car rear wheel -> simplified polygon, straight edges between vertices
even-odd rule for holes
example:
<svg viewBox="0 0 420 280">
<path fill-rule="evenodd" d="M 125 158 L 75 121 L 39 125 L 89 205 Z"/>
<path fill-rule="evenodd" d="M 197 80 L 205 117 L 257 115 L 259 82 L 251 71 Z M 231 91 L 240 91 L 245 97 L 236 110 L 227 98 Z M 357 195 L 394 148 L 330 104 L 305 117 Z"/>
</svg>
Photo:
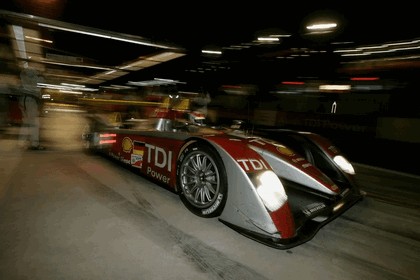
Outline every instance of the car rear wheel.
<svg viewBox="0 0 420 280">
<path fill-rule="evenodd" d="M 82 146 L 83 152 L 87 154 L 91 154 L 94 152 L 93 137 L 93 126 L 91 122 L 87 122 L 84 127 L 82 133 Z"/>
<path fill-rule="evenodd" d="M 227 179 L 225 167 L 218 153 L 208 145 L 196 142 L 185 148 L 179 158 L 177 169 L 177 177 L 180 197 L 185 206 L 192 212 L 197 215 L 203 217 L 215 217 L 220 215 L 225 205 L 227 197 Z"/>
</svg>

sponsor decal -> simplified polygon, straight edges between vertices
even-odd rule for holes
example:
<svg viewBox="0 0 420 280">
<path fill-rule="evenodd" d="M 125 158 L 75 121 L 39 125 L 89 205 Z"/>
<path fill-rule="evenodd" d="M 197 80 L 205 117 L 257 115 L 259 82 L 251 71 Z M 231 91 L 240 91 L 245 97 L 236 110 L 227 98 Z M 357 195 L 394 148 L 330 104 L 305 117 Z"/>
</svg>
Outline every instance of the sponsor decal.
<svg viewBox="0 0 420 280">
<path fill-rule="evenodd" d="M 314 166 L 311 163 L 307 162 L 305 158 L 300 157 L 298 158 L 293 158 L 292 161 L 296 163 L 297 163 L 301 164 L 299 163 L 303 161 L 305 162 L 301 163 L 302 168 L 306 168 L 305 169 Z"/>
<path fill-rule="evenodd" d="M 329 150 L 335 154 L 338 154 L 338 149 L 334 146 L 329 146 L 328 149 Z"/>
<path fill-rule="evenodd" d="M 258 138 L 254 138 L 254 139 L 249 140 L 249 143 L 253 143 L 254 142 L 259 144 L 263 146 L 264 145 L 265 145 L 264 141 L 262 139 Z"/>
<path fill-rule="evenodd" d="M 133 143 L 133 154 L 140 155 L 142 155 L 143 157 L 145 148 L 145 143 L 143 142 L 134 140 Z"/>
<path fill-rule="evenodd" d="M 161 168 L 166 168 L 170 173 L 172 164 L 171 165 L 172 159 L 172 151 L 165 151 L 163 148 L 149 144 L 145 143 L 145 147 L 147 150 L 147 163 L 151 163 L 153 159 L 153 162 L 154 166 Z"/>
<path fill-rule="evenodd" d="M 325 208 L 327 206 L 323 203 L 315 203 L 308 205 L 304 208 L 303 207 L 302 211 L 306 216 L 310 216 L 317 212 L 318 212 Z"/>
<path fill-rule="evenodd" d="M 147 149 L 147 160 L 148 166 L 146 170 L 146 175 L 150 176 L 154 178 L 167 184 L 169 184 L 170 178 L 163 174 L 162 171 L 158 171 L 152 168 L 152 166 L 171 172 L 172 166 L 172 151 L 167 151 L 160 147 L 151 144 L 139 142 L 134 144 L 135 155 L 141 156 L 143 162 L 144 149 Z"/>
<path fill-rule="evenodd" d="M 296 163 L 297 163 L 301 161 L 305 161 L 305 159 L 301 157 L 297 158 L 292 159 L 292 161 Z"/>
<path fill-rule="evenodd" d="M 118 155 L 112 152 L 109 152 L 109 154 L 111 157 L 120 161 L 122 161 L 122 158 Z"/>
<path fill-rule="evenodd" d="M 141 168 L 142 166 L 143 159 L 143 155 L 131 154 L 131 165 L 134 167 Z"/>
<path fill-rule="evenodd" d="M 128 153 L 130 153 L 132 149 L 133 145 L 132 140 L 128 137 L 124 137 L 122 141 L 122 146 L 123 152 Z"/>
<path fill-rule="evenodd" d="M 217 209 L 221 202 L 223 198 L 223 194 L 219 194 L 216 200 L 212 206 L 206 209 L 202 210 L 202 214 L 205 215 L 211 214 L 213 212 Z"/>
<path fill-rule="evenodd" d="M 286 147 L 282 145 L 276 145 L 276 148 L 278 152 L 287 156 L 292 156 L 296 154 L 293 151 Z"/>
<path fill-rule="evenodd" d="M 310 167 L 313 165 L 310 163 L 306 163 L 301 165 L 303 166 L 301 167 L 306 168 Z"/>
<path fill-rule="evenodd" d="M 134 167 L 140 168 L 142 167 L 143 157 L 145 147 L 145 143 L 140 141 L 132 140 L 132 139 L 128 137 L 124 137 L 121 143 L 123 152 L 126 153 L 131 153 L 129 161 L 128 159 L 123 159 L 125 158 L 118 155 L 119 156 L 113 156 L 123 162 L 131 165 Z"/>
<path fill-rule="evenodd" d="M 109 153 L 108 151 L 108 155 L 109 155 L 113 158 L 115 158 L 119 160 L 119 157 L 114 154 L 114 153 L 110 151 Z"/>
<path fill-rule="evenodd" d="M 159 180 L 160 181 L 165 182 L 163 183 L 169 184 L 169 182 L 170 178 L 154 170 L 149 166 L 148 168 L 147 166 L 147 175 Z"/>
<path fill-rule="evenodd" d="M 263 160 L 255 159 L 237 159 L 237 161 L 242 168 L 246 171 L 254 170 L 254 171 L 258 170 L 269 169 L 266 165 Z"/>
</svg>

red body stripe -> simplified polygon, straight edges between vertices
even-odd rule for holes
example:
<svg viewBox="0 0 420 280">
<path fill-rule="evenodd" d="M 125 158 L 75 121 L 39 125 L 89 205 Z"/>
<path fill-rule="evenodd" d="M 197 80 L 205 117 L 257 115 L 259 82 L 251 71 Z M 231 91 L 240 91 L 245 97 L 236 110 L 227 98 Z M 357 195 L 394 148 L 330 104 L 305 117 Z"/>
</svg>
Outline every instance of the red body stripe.
<svg viewBox="0 0 420 280">
<path fill-rule="evenodd" d="M 295 225 L 289 204 L 287 201 L 282 207 L 275 211 L 270 213 L 270 215 L 272 219 L 274 224 L 280 233 L 281 234 L 281 238 L 291 238 L 295 236 L 296 234 Z"/>
</svg>

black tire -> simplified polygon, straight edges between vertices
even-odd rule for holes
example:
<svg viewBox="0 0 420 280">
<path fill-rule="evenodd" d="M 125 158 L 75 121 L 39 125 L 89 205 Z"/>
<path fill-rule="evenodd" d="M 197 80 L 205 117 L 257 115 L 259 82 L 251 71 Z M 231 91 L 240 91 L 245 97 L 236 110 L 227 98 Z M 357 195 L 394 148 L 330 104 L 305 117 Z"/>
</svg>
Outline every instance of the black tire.
<svg viewBox="0 0 420 280">
<path fill-rule="evenodd" d="M 217 152 L 209 146 L 203 143 L 195 142 L 184 149 L 179 158 L 177 166 L 177 176 L 178 192 L 181 199 L 185 206 L 193 213 L 198 216 L 207 218 L 219 216 L 222 212 L 227 199 L 227 177 L 225 168 L 221 158 Z"/>
<path fill-rule="evenodd" d="M 84 127 L 83 126 L 82 136 L 82 140 L 84 148 L 89 148 L 90 146 L 89 135 L 91 132 L 91 127 L 89 123 L 86 123 Z"/>
</svg>

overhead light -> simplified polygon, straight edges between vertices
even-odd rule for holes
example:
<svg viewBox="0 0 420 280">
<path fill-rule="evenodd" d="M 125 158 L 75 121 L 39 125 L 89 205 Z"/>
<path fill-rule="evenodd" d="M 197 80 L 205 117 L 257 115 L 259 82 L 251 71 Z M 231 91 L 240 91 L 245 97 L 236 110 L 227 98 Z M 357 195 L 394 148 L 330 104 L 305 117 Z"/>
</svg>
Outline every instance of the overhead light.
<svg viewBox="0 0 420 280">
<path fill-rule="evenodd" d="M 74 94 L 78 95 L 82 95 L 83 93 L 79 91 L 65 90 L 59 90 L 60 93 Z"/>
<path fill-rule="evenodd" d="M 53 29 L 65 31 L 70 32 L 102 38 L 109 39 L 131 43 L 149 46 L 153 47 L 157 47 L 167 49 L 174 48 L 169 46 L 154 43 L 148 42 L 144 40 L 134 38 L 130 38 L 126 36 L 109 35 L 105 35 L 105 33 L 100 33 L 100 31 L 95 32 L 91 31 L 86 31 L 90 29 L 88 28 L 85 30 L 82 29 L 82 27 L 74 28 L 69 28 L 56 25 L 46 24 L 42 23 L 38 23 L 39 26 Z"/>
<path fill-rule="evenodd" d="M 337 24 L 335 23 L 316 23 L 318 24 L 314 24 L 306 26 L 307 29 L 312 30 L 327 30 L 332 29 L 337 27 Z"/>
<path fill-rule="evenodd" d="M 43 83 L 37 83 L 37 87 L 41 88 L 52 89 L 63 91 L 73 91 L 71 92 L 80 91 L 88 91 L 92 92 L 94 91 L 98 91 L 98 89 L 94 88 L 89 88 L 83 85 L 73 84 L 62 83 L 59 85 L 55 84 Z"/>
<path fill-rule="evenodd" d="M 277 37 L 258 37 L 258 41 L 262 41 L 273 42 L 278 42 L 279 40 L 279 38 Z"/>
<path fill-rule="evenodd" d="M 158 78 L 154 78 L 153 80 L 140 81 L 134 82 L 136 81 L 130 81 L 126 84 L 138 86 L 158 86 L 162 85 L 181 84 L 185 84 L 185 82 L 181 82 L 177 80 L 167 79 Z"/>
<path fill-rule="evenodd" d="M 25 36 L 25 38 L 32 40 L 39 41 L 43 42 L 50 43 L 50 44 L 54 42 L 52 40 L 48 40 L 34 37 L 30 36 Z"/>
<path fill-rule="evenodd" d="M 19 57 L 23 59 L 27 59 L 26 46 L 25 48 L 24 37 L 24 32 L 22 27 L 20 26 L 14 25 L 12 26 L 17 45 L 18 57 Z"/>
<path fill-rule="evenodd" d="M 320 91 L 349 91 L 351 88 L 351 86 L 349 85 L 320 85 L 319 88 Z"/>
<path fill-rule="evenodd" d="M 98 37 L 109 39 L 111 39 L 111 36 L 92 32 L 85 31 L 68 28 L 52 25 L 48 24 L 38 23 L 39 26 L 53 29 L 65 31 L 81 34 Z"/>
<path fill-rule="evenodd" d="M 46 59 L 41 59 L 41 62 L 49 64 L 59 65 L 66 66 L 76 67 L 85 68 L 96 69 L 101 70 L 105 70 L 109 71 L 114 70 L 114 69 L 107 67 L 105 67 L 90 65 L 77 64 L 65 63 L 57 62 L 45 60 Z"/>
<path fill-rule="evenodd" d="M 73 87 L 77 87 L 84 88 L 87 86 L 78 84 L 65 83 L 61 83 L 61 85 L 66 86 Z"/>
<path fill-rule="evenodd" d="M 121 85 L 112 84 L 109 86 L 101 86 L 99 87 L 104 88 L 116 90 L 131 89 L 135 88 L 133 87 Z"/>
<path fill-rule="evenodd" d="M 341 56 L 362 56 L 378 54 L 389 53 L 393 54 L 396 53 L 407 51 L 417 50 L 420 49 L 420 40 L 416 39 L 416 40 L 405 41 L 392 43 L 387 43 L 383 44 L 366 46 L 360 47 L 343 49 L 339 49 L 334 51 L 336 53 L 341 53 Z"/>
<path fill-rule="evenodd" d="M 186 55 L 182 53 L 170 52 L 163 52 L 161 53 L 156 54 L 146 57 L 141 57 L 138 59 L 127 64 L 121 65 L 117 68 L 121 69 L 138 70 L 144 68 L 150 67 L 179 57 Z"/>
<path fill-rule="evenodd" d="M 221 55 L 222 53 L 222 51 L 210 50 L 203 50 L 200 52 L 208 54 L 217 54 Z"/>
</svg>

